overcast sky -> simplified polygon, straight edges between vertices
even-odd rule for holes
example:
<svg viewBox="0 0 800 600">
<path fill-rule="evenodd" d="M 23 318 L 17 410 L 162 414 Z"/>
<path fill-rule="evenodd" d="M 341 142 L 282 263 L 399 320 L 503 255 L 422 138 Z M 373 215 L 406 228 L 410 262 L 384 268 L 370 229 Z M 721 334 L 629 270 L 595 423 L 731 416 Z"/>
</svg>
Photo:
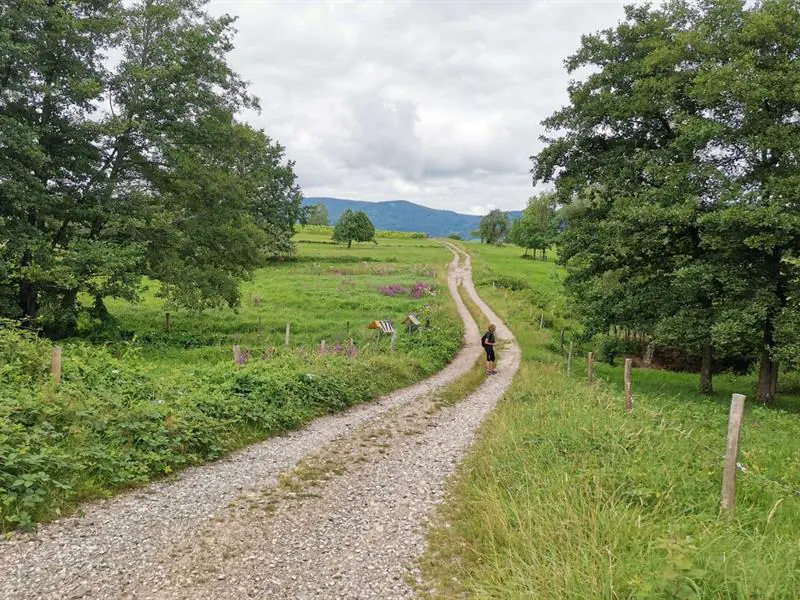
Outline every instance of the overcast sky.
<svg viewBox="0 0 800 600">
<path fill-rule="evenodd" d="M 245 117 L 284 145 L 295 164 L 305 195 L 370 200 L 406 199 L 427 206 L 483 215 L 492 208 L 520 209 L 532 193 L 529 156 L 540 148 L 541 120 L 566 103 L 567 77 L 562 61 L 579 47 L 581 34 L 614 25 L 623 17 L 624 0 L 505 0 L 479 1 L 427 0 L 421 1 L 211 0 L 210 12 L 237 15 L 239 32 L 231 62 L 262 102 L 262 113 Z"/>
</svg>

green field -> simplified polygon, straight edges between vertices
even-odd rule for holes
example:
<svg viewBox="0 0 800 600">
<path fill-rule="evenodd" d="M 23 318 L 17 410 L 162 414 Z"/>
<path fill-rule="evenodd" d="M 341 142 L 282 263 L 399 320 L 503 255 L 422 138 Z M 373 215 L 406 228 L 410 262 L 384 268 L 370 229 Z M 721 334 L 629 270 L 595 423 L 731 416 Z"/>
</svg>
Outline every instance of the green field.
<svg viewBox="0 0 800 600">
<path fill-rule="evenodd" d="M 54 386 L 48 374 L 52 343 L 7 326 L 0 329 L 0 531 L 29 526 L 73 509 L 79 501 L 100 496 L 165 475 L 186 466 L 213 459 L 253 441 L 302 425 L 316 416 L 344 408 L 417 381 L 447 365 L 461 345 L 462 326 L 446 288 L 444 274 L 452 254 L 435 240 L 391 238 L 352 247 L 330 244 L 328 235 L 300 234 L 296 259 L 272 264 L 243 285 L 241 308 L 211 310 L 198 314 L 164 307 L 154 282 L 146 282 L 139 304 L 108 300 L 106 304 L 116 326 L 97 329 L 97 322 L 82 320 L 83 338 L 63 341 L 62 384 Z M 388 335 L 379 340 L 367 326 L 373 319 L 391 319 L 399 328 L 395 353 L 390 353 Z M 430 327 L 410 336 L 399 323 L 412 311 L 430 319 Z M 248 363 L 236 367 L 231 356 L 234 342 L 251 355 Z M 412 298 L 411 289 L 419 283 L 433 290 Z M 384 295 L 379 288 L 395 285 L 403 288 L 394 296 Z M 290 348 L 284 348 L 285 324 L 291 323 Z M 170 310 L 171 328 L 166 332 L 164 312 Z M 323 339 L 327 342 L 324 356 L 318 350 Z"/>
<path fill-rule="evenodd" d="M 624 412 L 621 367 L 598 366 L 599 381 L 592 388 L 586 384 L 584 360 L 574 360 L 572 378 L 565 377 L 565 358 L 559 351 L 559 332 L 565 327 L 567 342 L 579 328 L 571 321 L 561 292 L 559 269 L 554 263 L 519 259 L 519 248 L 466 245 L 473 253 L 473 266 L 480 293 L 511 326 L 524 352 L 521 370 L 453 482 L 451 500 L 440 513 L 423 566 L 439 597 L 511 598 L 796 598 L 800 593 L 800 497 L 792 492 L 800 489 L 800 423 L 795 412 L 747 405 L 738 458 L 750 473 L 739 474 L 736 512 L 732 519 L 720 514 L 719 500 L 730 392 L 753 393 L 755 377 L 717 376 L 715 397 L 707 398 L 695 394 L 697 375 L 638 369 L 633 372 L 635 408 L 631 415 Z M 797 401 L 784 388 L 782 405 L 793 409 Z M 547 328 L 538 330 L 542 307 Z M 587 342 L 576 354 L 594 349 Z"/>
<path fill-rule="evenodd" d="M 374 331 L 367 330 L 367 325 L 374 319 L 402 320 L 408 312 L 419 311 L 425 303 L 412 298 L 408 294 L 392 297 L 379 294 L 378 287 L 398 283 L 409 289 L 418 282 L 440 285 L 443 295 L 425 298 L 437 311 L 448 305 L 444 275 L 446 266 L 453 255 L 439 243 L 428 240 L 396 239 L 380 239 L 378 244 L 356 244 L 350 250 L 343 245 L 331 243 L 329 236 L 300 233 L 295 238 L 299 252 L 295 260 L 280 262 L 257 272 L 252 280 L 242 285 L 242 305 L 235 312 L 229 309 L 208 311 L 199 314 L 183 311 L 170 311 L 171 332 L 165 332 L 165 305 L 156 295 L 158 284 L 146 281 L 142 302 L 135 304 L 110 300 L 106 304 L 123 332 L 138 335 L 144 342 L 142 349 L 151 367 L 200 369 L 206 364 L 228 361 L 232 344 L 263 350 L 284 345 L 286 324 L 290 323 L 290 346 L 296 348 L 310 348 L 325 340 L 328 346 L 353 338 L 360 347 L 375 344 Z M 427 370 L 424 360 L 417 367 Z"/>
</svg>

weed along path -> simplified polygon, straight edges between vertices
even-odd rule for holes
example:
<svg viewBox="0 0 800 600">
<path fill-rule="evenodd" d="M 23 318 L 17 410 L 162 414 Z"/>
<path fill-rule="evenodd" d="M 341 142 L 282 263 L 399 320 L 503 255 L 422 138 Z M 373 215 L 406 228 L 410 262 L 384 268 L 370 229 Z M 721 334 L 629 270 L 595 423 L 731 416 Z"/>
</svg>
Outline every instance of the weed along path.
<svg viewBox="0 0 800 600">
<path fill-rule="evenodd" d="M 0 544 L 0 599 L 128 598 L 147 599 L 320 598 L 413 598 L 416 559 L 424 549 L 427 514 L 442 497 L 444 481 L 466 450 L 481 422 L 506 389 L 519 365 L 519 350 L 510 332 L 474 291 L 469 257 L 448 244 L 455 255 L 448 269 L 448 285 L 465 325 L 465 346 L 448 367 L 421 383 L 343 413 L 318 419 L 301 430 L 257 444 L 228 458 L 183 472 L 173 481 L 156 483 L 112 499 L 84 506 L 83 514 L 43 526 L 37 534 L 17 536 Z M 480 355 L 479 330 L 458 294 L 458 281 L 487 318 L 496 323 L 501 344 L 499 374 L 488 378 L 458 403 L 443 402 L 439 393 L 469 378 Z"/>
</svg>

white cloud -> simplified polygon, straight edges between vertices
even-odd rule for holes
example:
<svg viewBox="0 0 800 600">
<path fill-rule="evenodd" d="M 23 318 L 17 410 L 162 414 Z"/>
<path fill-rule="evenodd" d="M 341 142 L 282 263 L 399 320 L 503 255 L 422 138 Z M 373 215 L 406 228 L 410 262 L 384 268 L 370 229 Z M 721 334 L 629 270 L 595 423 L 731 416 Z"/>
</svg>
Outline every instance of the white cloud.
<svg viewBox="0 0 800 600">
<path fill-rule="evenodd" d="M 431 206 L 464 212 L 522 208 L 532 193 L 528 157 L 540 148 L 541 121 L 565 103 L 568 79 L 562 60 L 577 49 L 582 34 L 613 25 L 623 17 L 623 1 L 589 0 L 472 1 L 430 0 L 404 2 L 285 0 L 210 0 L 209 11 L 239 15 L 236 49 L 231 56 L 232 64 L 261 99 L 262 113 L 245 117 L 286 146 L 306 194 L 369 200 L 405 199 Z"/>
<path fill-rule="evenodd" d="M 484 206 L 472 206 L 466 213 L 468 214 L 482 216 L 486 215 L 493 210 L 497 208 L 494 204 L 489 204 Z"/>
</svg>

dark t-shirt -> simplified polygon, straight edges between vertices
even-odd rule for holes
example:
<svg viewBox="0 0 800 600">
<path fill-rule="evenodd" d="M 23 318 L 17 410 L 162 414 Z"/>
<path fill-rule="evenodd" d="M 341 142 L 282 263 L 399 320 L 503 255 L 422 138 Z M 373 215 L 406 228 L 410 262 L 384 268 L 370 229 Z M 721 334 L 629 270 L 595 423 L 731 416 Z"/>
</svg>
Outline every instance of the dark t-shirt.
<svg viewBox="0 0 800 600">
<path fill-rule="evenodd" d="M 486 341 L 494 344 L 495 340 L 494 332 L 488 331 L 483 336 L 481 339 L 481 343 L 484 348 L 493 348 L 493 346 L 487 345 Z"/>
</svg>

